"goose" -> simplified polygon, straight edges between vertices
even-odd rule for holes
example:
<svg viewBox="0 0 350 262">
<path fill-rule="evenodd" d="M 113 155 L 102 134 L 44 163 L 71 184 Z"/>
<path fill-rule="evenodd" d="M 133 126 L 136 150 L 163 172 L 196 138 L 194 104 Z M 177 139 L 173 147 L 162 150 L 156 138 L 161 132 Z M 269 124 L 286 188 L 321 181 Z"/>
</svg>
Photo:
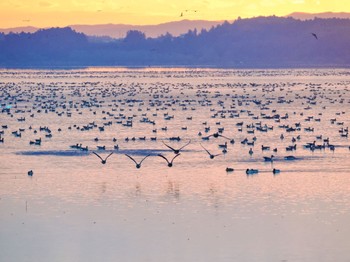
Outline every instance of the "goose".
<svg viewBox="0 0 350 262">
<path fill-rule="evenodd" d="M 226 170 L 226 172 L 233 172 L 234 170 L 234 168 L 227 167 Z"/>
<path fill-rule="evenodd" d="M 174 152 L 174 154 L 179 154 L 182 149 L 191 143 L 191 140 L 189 140 L 189 142 L 183 146 L 178 149 L 174 149 L 174 148 L 168 145 L 162 141 L 165 146 L 166 146 Z"/>
<path fill-rule="evenodd" d="M 202 147 L 208 154 L 211 160 L 212 159 L 213 159 L 217 156 L 222 155 L 220 154 L 216 154 L 214 155 L 209 152 L 206 148 L 204 148 L 202 144 L 200 144 Z"/>
<path fill-rule="evenodd" d="M 225 144 L 219 144 L 218 147 L 220 148 L 227 149 L 227 142 L 223 143 Z"/>
<path fill-rule="evenodd" d="M 209 139 L 212 135 L 214 138 L 222 137 L 230 141 L 231 144 L 234 144 L 235 142 L 235 140 L 233 139 L 231 139 L 218 133 L 217 131 L 216 133 L 214 133 L 208 136 Z"/>
<path fill-rule="evenodd" d="M 246 172 L 247 175 L 254 174 L 256 174 L 260 171 L 257 169 L 247 169 Z"/>
<path fill-rule="evenodd" d="M 275 167 L 272 171 L 273 174 L 279 174 L 281 171 L 279 169 L 275 169 Z"/>
<path fill-rule="evenodd" d="M 107 159 L 113 154 L 113 152 L 111 153 L 104 159 L 98 154 L 95 152 L 92 153 L 94 154 L 100 159 L 102 164 L 106 164 Z"/>
<path fill-rule="evenodd" d="M 150 154 L 145 156 L 139 163 L 136 162 L 134 158 L 127 154 L 124 154 L 129 158 L 136 164 L 136 168 L 139 169 L 140 168 L 142 163 L 146 158 L 150 156 Z"/>
<path fill-rule="evenodd" d="M 264 157 L 264 161 L 267 162 L 273 162 L 274 155 L 271 155 L 271 157 Z"/>
<path fill-rule="evenodd" d="M 165 159 L 168 164 L 168 167 L 172 167 L 173 165 L 173 163 L 174 159 L 180 155 L 180 153 L 177 154 L 173 157 L 171 161 L 169 161 L 166 157 L 161 154 L 158 154 L 158 156 L 164 159 Z"/>
<path fill-rule="evenodd" d="M 262 147 L 261 145 L 262 151 L 267 151 L 271 149 L 269 148 L 271 147 L 267 146 L 262 145 Z"/>
<path fill-rule="evenodd" d="M 287 160 L 296 160 L 296 157 L 289 155 L 291 156 L 285 156 L 284 159 Z"/>
</svg>

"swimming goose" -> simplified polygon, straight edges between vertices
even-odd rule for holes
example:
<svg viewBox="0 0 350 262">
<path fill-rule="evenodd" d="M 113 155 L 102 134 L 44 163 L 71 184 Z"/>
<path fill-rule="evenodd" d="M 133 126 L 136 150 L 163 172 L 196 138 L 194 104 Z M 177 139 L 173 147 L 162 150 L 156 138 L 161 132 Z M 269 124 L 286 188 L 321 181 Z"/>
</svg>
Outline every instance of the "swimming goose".
<svg viewBox="0 0 350 262">
<path fill-rule="evenodd" d="M 296 157 L 289 155 L 291 156 L 285 156 L 284 159 L 287 160 L 295 160 L 296 158 Z"/>
<path fill-rule="evenodd" d="M 274 157 L 274 155 L 271 155 L 271 157 L 264 157 L 264 161 L 267 162 L 272 162 Z"/>
<path fill-rule="evenodd" d="M 259 171 L 260 170 L 254 169 L 247 169 L 246 172 L 247 175 L 253 174 L 257 174 Z"/>
<path fill-rule="evenodd" d="M 278 169 L 273 168 L 275 169 L 272 170 L 273 174 L 279 174 L 280 172 L 280 170 Z"/>
</svg>

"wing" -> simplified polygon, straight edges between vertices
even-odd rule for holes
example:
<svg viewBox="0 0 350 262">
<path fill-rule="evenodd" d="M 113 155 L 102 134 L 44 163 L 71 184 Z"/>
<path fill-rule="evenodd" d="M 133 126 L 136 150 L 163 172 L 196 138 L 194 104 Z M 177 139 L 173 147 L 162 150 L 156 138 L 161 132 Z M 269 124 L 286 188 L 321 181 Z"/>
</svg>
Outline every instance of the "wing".
<svg viewBox="0 0 350 262">
<path fill-rule="evenodd" d="M 180 153 L 176 155 L 175 155 L 171 161 L 172 164 L 174 160 L 176 158 L 180 155 Z"/>
<path fill-rule="evenodd" d="M 146 158 L 150 156 L 150 154 L 146 156 L 140 161 L 140 166 L 141 164 Z"/>
<path fill-rule="evenodd" d="M 169 164 L 169 163 L 168 159 L 161 154 L 158 154 L 159 157 L 161 157 L 166 160 L 167 163 Z M 175 157 L 176 157 L 176 156 L 175 155 Z"/>
<path fill-rule="evenodd" d="M 125 155 L 129 158 L 137 165 L 138 164 L 130 155 L 126 154 Z"/>
<path fill-rule="evenodd" d="M 188 140 L 190 141 L 179 149 L 180 150 L 181 150 L 185 147 L 189 145 L 191 142 L 191 140 Z"/>
<path fill-rule="evenodd" d="M 224 138 L 228 140 L 232 140 L 231 139 L 225 136 L 219 134 L 219 136 Z"/>
<path fill-rule="evenodd" d="M 207 150 L 207 149 L 202 146 L 202 144 L 200 144 L 205 151 L 210 155 L 212 154 Z"/>
<path fill-rule="evenodd" d="M 162 141 L 165 146 L 166 146 L 173 151 L 175 151 L 175 149 L 170 146 L 166 144 Z"/>
<path fill-rule="evenodd" d="M 104 159 L 106 160 L 114 153 L 112 152 Z"/>
<path fill-rule="evenodd" d="M 104 160 L 96 153 L 94 151 L 93 154 L 94 154 L 102 161 Z"/>
</svg>

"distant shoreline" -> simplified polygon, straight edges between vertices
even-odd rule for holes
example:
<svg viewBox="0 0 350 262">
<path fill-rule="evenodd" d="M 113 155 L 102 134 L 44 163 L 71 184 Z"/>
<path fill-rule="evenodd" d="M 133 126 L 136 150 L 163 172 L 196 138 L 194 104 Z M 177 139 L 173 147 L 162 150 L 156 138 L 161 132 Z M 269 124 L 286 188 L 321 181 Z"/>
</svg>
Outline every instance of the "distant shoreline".
<svg viewBox="0 0 350 262">
<path fill-rule="evenodd" d="M 211 69 L 244 70 L 280 70 L 289 69 L 294 70 L 321 69 L 349 69 L 350 65 L 346 65 L 332 66 L 328 65 L 322 66 L 312 65 L 314 66 L 287 67 L 289 66 L 279 67 L 268 66 L 264 67 L 248 67 L 226 66 L 204 65 L 155 65 L 149 66 L 131 65 L 91 65 L 71 66 L 67 66 L 61 65 L 63 66 L 0 66 L 0 70 L 77 70 L 98 69 L 96 70 L 104 69 L 108 70 L 115 69 L 143 70 L 146 69 L 179 69 L 177 70 L 185 69 Z"/>
</svg>

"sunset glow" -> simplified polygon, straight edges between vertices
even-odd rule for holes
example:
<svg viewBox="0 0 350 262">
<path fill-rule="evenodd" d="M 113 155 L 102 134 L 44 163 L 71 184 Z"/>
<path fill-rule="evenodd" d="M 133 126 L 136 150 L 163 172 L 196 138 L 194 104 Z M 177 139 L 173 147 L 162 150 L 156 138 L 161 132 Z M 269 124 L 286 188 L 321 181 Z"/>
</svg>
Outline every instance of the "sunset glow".
<svg viewBox="0 0 350 262">
<path fill-rule="evenodd" d="M 156 0 L 131 0 L 126 2 L 119 0 L 47 0 L 15 0 L 7 1 L 9 0 L 0 2 L 0 14 L 2 18 L 0 22 L 0 27 L 4 28 L 24 26 L 49 27 L 58 26 L 62 27 L 73 24 L 104 24 L 108 23 L 121 24 L 136 24 L 141 25 L 150 24 L 154 24 L 185 19 L 196 20 L 234 20 L 239 16 L 243 18 L 257 16 L 261 15 L 265 16 L 272 15 L 283 16 L 293 12 L 307 12 L 311 13 L 328 12 L 350 12 L 350 2 L 346 0 L 241 0 L 234 1 L 230 0 L 200 0 L 190 1 L 180 0 L 176 1 Z"/>
</svg>

